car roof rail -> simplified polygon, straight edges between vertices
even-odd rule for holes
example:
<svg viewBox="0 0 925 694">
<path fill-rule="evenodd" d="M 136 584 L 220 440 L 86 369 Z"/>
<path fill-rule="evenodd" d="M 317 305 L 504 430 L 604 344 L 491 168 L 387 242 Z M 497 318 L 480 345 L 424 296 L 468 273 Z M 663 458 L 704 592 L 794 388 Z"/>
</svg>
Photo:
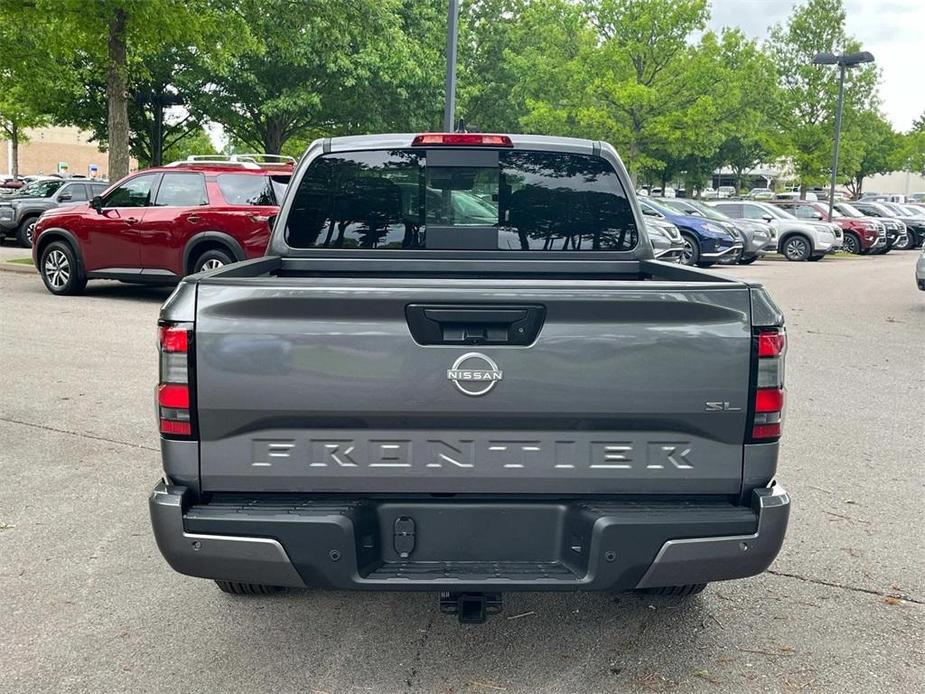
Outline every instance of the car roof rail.
<svg viewBox="0 0 925 694">
<path fill-rule="evenodd" d="M 185 166 L 235 166 L 251 170 L 257 170 L 272 167 L 284 167 L 295 166 L 296 160 L 290 156 L 249 153 L 226 155 L 190 155 L 184 160 L 174 161 L 164 166 L 170 168 Z"/>
<path fill-rule="evenodd" d="M 255 153 L 243 153 L 231 155 L 232 160 L 252 161 L 256 163 L 294 165 L 296 164 L 296 160 L 293 156 Z"/>
<path fill-rule="evenodd" d="M 164 165 L 164 168 L 189 167 L 192 166 L 223 166 L 238 167 L 253 170 L 258 170 L 262 168 L 253 161 L 240 161 L 224 158 L 214 155 L 190 155 L 187 159 L 175 161 Z"/>
</svg>

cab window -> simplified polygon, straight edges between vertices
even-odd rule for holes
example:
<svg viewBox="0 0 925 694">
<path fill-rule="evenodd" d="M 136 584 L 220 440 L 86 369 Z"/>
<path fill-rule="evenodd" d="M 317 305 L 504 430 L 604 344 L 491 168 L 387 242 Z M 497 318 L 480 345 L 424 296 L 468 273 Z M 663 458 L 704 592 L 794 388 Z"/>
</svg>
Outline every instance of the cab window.
<svg viewBox="0 0 925 694">
<path fill-rule="evenodd" d="M 58 196 L 59 201 L 68 201 L 75 202 L 88 200 L 85 186 L 82 184 L 69 184 L 62 188 Z"/>
</svg>

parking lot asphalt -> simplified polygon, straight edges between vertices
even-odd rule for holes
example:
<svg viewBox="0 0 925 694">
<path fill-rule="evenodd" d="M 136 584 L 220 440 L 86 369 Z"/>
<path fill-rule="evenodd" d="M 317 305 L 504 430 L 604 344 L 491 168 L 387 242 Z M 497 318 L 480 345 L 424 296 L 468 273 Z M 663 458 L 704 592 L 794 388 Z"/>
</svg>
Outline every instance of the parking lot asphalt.
<svg viewBox="0 0 925 694">
<path fill-rule="evenodd" d="M 765 282 L 787 316 L 790 345 L 787 364 L 788 407 L 779 478 L 794 498 L 791 526 L 783 551 L 769 572 L 751 579 L 715 584 L 691 601 L 605 594 L 507 594 L 503 613 L 481 626 L 463 625 L 438 613 L 434 594 L 296 592 L 260 598 L 229 597 L 208 581 L 176 575 L 161 558 L 151 537 L 146 500 L 161 471 L 152 407 L 156 377 L 155 318 L 168 290 L 92 282 L 85 296 L 61 299 L 48 294 L 35 274 L 0 274 L 0 691 L 439 692 L 771 691 L 920 692 L 925 686 L 925 541 L 923 464 L 925 396 L 925 296 L 913 284 L 914 252 L 808 263 L 764 262 L 719 272 Z"/>
</svg>

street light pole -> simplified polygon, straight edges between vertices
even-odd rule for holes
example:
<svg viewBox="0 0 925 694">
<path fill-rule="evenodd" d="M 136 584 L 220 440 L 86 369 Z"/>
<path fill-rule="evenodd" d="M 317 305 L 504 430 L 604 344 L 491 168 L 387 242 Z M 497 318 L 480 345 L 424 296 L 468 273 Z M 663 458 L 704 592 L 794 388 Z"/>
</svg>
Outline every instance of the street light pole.
<svg viewBox="0 0 925 694">
<path fill-rule="evenodd" d="M 845 77 L 847 68 L 844 64 L 840 64 L 840 75 L 838 99 L 836 114 L 833 162 L 830 180 L 830 187 L 828 205 L 828 221 L 832 223 L 834 198 L 840 151 L 840 135 L 843 109 Z"/>
<path fill-rule="evenodd" d="M 443 132 L 452 132 L 454 128 L 455 102 L 456 76 L 457 48 L 457 40 L 458 0 L 449 0 L 446 51 L 446 59 L 447 63 L 445 89 L 445 104 L 443 124 Z"/>
<path fill-rule="evenodd" d="M 832 221 L 835 188 L 837 180 L 838 167 L 840 148 L 840 136 L 844 99 L 845 76 L 848 68 L 856 67 L 862 64 L 874 62 L 874 56 L 870 53 L 865 51 L 851 54 L 837 55 L 830 53 L 818 53 L 813 60 L 814 65 L 838 65 L 840 70 L 838 99 L 837 104 L 835 124 L 833 160 L 830 181 L 830 186 L 828 206 L 828 222 Z"/>
</svg>

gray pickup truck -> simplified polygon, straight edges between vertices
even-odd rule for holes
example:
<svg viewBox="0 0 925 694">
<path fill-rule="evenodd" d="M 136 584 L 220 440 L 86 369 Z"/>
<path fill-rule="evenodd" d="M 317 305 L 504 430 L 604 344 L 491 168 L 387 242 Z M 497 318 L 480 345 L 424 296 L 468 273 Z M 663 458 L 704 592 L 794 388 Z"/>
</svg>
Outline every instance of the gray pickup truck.
<svg viewBox="0 0 925 694">
<path fill-rule="evenodd" d="M 168 564 L 181 573 L 215 580 L 228 593 L 256 594 L 287 588 L 435 591 L 441 610 L 473 623 L 500 609 L 503 591 L 638 590 L 680 596 L 698 593 L 708 582 L 757 575 L 769 566 L 781 548 L 789 516 L 790 497 L 775 481 L 782 421 L 785 338 L 782 314 L 761 286 L 655 260 L 626 171 L 613 147 L 603 142 L 523 135 L 401 134 L 323 139 L 312 143 L 294 173 L 264 257 L 185 278 L 161 310 L 157 404 L 164 474 L 149 500 L 154 536 Z"/>
</svg>

